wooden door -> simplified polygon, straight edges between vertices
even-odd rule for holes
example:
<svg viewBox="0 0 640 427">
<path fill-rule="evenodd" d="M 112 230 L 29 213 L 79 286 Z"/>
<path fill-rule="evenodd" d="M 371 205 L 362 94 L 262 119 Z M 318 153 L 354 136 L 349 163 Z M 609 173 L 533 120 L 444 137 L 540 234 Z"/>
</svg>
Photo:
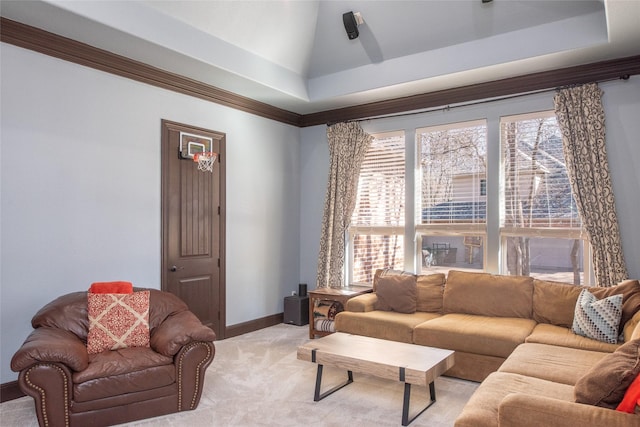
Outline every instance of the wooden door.
<svg viewBox="0 0 640 427">
<path fill-rule="evenodd" d="M 162 129 L 162 290 L 170 292 L 181 298 L 204 324 L 212 328 L 220 339 L 224 338 L 225 322 L 224 243 L 224 186 L 225 134 L 163 120 Z M 219 154 L 211 172 L 198 170 L 197 165 L 189 155 L 203 147 Z"/>
</svg>

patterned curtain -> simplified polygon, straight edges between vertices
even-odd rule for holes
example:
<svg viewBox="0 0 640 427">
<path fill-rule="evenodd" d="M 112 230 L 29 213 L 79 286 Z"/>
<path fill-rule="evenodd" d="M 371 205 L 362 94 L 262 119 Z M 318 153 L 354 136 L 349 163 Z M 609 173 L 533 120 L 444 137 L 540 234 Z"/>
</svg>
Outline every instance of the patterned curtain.
<svg viewBox="0 0 640 427">
<path fill-rule="evenodd" d="M 563 149 L 573 195 L 580 215 L 592 247 L 594 271 L 598 286 L 612 286 L 627 278 L 627 271 L 623 254 L 607 158 L 605 140 L 605 116 L 601 101 L 602 91 L 595 82 L 586 85 L 559 90 L 554 99 L 555 111 L 563 137 Z"/>
<path fill-rule="evenodd" d="M 358 123 L 339 123 L 326 128 L 330 154 L 330 168 L 323 217 L 318 265 L 317 287 L 344 287 L 343 272 L 345 253 L 345 233 L 350 223 L 350 218 L 355 207 L 360 168 L 371 142 L 372 137 L 364 131 Z"/>
</svg>

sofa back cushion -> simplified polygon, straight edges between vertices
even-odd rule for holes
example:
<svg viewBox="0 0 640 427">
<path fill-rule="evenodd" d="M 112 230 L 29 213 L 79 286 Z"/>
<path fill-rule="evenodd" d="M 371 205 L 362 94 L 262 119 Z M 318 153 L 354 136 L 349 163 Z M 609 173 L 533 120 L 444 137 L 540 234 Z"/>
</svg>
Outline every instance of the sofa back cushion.
<svg viewBox="0 0 640 427">
<path fill-rule="evenodd" d="M 443 296 L 443 313 L 461 313 L 497 317 L 532 318 L 533 282 L 532 277 L 494 275 L 487 273 L 480 273 L 451 270 L 448 274 Z"/>
<path fill-rule="evenodd" d="M 570 328 L 572 327 L 577 299 L 580 294 L 582 287 L 564 283 L 534 279 L 533 283 L 534 287 L 533 300 L 533 318 L 536 322 L 550 324 Z"/>
<path fill-rule="evenodd" d="M 443 296 L 446 276 L 440 272 L 435 274 L 425 275 L 417 275 L 417 311 L 426 312 L 441 313 L 443 308 Z"/>
<path fill-rule="evenodd" d="M 148 289 L 150 293 L 149 300 L 149 328 L 153 334 L 154 329 L 167 319 L 169 317 L 181 312 L 190 310 L 189 309 L 185 302 L 175 295 L 168 292 L 152 289 Z M 134 288 L 134 290 L 148 290 L 141 288 Z"/>
<path fill-rule="evenodd" d="M 379 280 L 384 277 L 388 276 L 403 275 L 410 276 L 414 276 L 413 273 L 401 270 L 387 269 L 377 269 L 374 274 L 372 286 L 373 292 L 377 292 L 377 288 Z"/>
<path fill-rule="evenodd" d="M 623 296 L 622 315 L 619 330 L 622 334 L 624 326 L 640 309 L 640 284 L 638 280 L 626 280 L 619 283 L 618 285 L 609 287 L 588 287 L 589 292 L 590 292 L 600 300 L 613 295 L 622 294 Z"/>
<path fill-rule="evenodd" d="M 402 313 L 414 313 L 416 309 L 417 290 L 416 283 L 416 275 L 391 275 L 383 277 L 378 281 L 376 293 L 378 299 L 374 306 L 376 310 L 389 311 L 394 311 Z"/>
<path fill-rule="evenodd" d="M 73 292 L 59 297 L 42 307 L 34 316 L 31 323 L 34 329 L 41 327 L 47 327 L 65 330 L 74 334 L 81 340 L 86 341 L 89 327 L 89 323 L 87 311 L 87 292 Z"/>
<path fill-rule="evenodd" d="M 82 340 L 86 341 L 89 328 L 87 305 L 87 291 L 69 293 L 59 297 L 42 307 L 32 318 L 32 328 L 51 327 L 66 330 L 73 333 Z M 188 310 L 188 306 L 178 297 L 170 293 L 154 289 L 134 288 L 135 291 L 149 290 L 149 327 L 151 332 L 167 318 L 180 312 Z"/>
</svg>

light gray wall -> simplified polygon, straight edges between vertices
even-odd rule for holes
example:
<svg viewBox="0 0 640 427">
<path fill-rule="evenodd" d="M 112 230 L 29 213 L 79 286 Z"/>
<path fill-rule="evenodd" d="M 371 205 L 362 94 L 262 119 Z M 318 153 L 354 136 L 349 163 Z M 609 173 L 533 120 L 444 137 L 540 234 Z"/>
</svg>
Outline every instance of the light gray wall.
<svg viewBox="0 0 640 427">
<path fill-rule="evenodd" d="M 85 289 L 96 280 L 131 280 L 137 285 L 160 288 L 160 122 L 163 118 L 227 133 L 227 326 L 282 312 L 282 297 L 297 289 L 298 281 L 315 287 L 320 228 L 329 161 L 325 125 L 300 129 L 86 68 L 1 43 L 1 70 L 0 175 L 1 181 L 0 230 L 2 239 L 0 247 L 0 359 L 2 384 L 17 377 L 9 368 L 9 359 L 31 330 L 29 321 L 37 309 L 60 294 Z M 634 76 L 630 81 L 604 83 L 608 152 L 629 277 L 640 278 L 640 229 L 637 225 L 637 210 L 640 205 L 640 139 L 640 79 Z M 507 109 L 513 113 L 553 108 L 551 92 L 510 101 L 362 123 L 366 130 L 374 132 L 408 129 L 432 124 L 482 118 L 487 109 Z"/>
<path fill-rule="evenodd" d="M 329 168 L 329 151 L 326 136 L 326 125 L 305 128 L 301 129 L 301 147 L 300 151 L 301 179 L 300 218 L 301 222 L 300 233 L 300 279 L 301 283 L 307 283 L 309 289 L 314 289 L 316 285 L 319 242 Z"/>
<path fill-rule="evenodd" d="M 600 87 L 604 90 L 603 102 L 606 116 L 607 148 L 619 222 L 621 228 L 622 242 L 630 278 L 640 278 L 640 226 L 637 219 L 640 200 L 640 119 L 640 76 L 633 76 L 630 80 L 600 83 Z M 495 154 L 499 139 L 498 127 L 500 116 L 547 110 L 553 110 L 553 91 L 506 100 L 419 114 L 363 121 L 362 128 L 371 133 L 404 130 L 408 138 L 419 127 L 463 121 L 488 118 L 489 151 Z M 301 209 L 301 270 L 302 279 L 314 284 L 319 242 L 319 225 L 322 215 L 322 201 L 312 195 L 320 189 L 325 192 L 329 162 L 325 126 L 318 126 L 303 130 L 301 151 L 306 157 L 303 162 L 315 166 L 301 169 L 302 201 L 308 204 Z M 498 255 L 490 253 L 487 257 L 487 271 L 498 272 Z M 489 179 L 497 180 L 499 165 L 489 163 Z M 498 191 L 488 195 L 489 206 L 498 206 Z M 487 227 L 494 229 L 493 238 L 497 239 L 498 221 L 488 222 Z M 407 150 L 407 161 L 412 163 L 414 150 Z M 494 246 L 498 244 L 497 240 L 487 243 Z"/>
<path fill-rule="evenodd" d="M 634 76 L 628 81 L 609 82 L 600 85 L 604 92 L 603 99 L 603 104 L 605 111 L 607 152 L 618 218 L 621 234 L 623 249 L 630 278 L 640 279 L 640 223 L 639 219 L 640 199 L 640 76 Z"/>
<path fill-rule="evenodd" d="M 300 132 L 298 128 L 125 79 L 1 43 L 1 140 L 0 150 L 1 208 L 0 285 L 1 383 L 12 381 L 18 376 L 9 369 L 10 358 L 31 331 L 30 320 L 38 309 L 59 295 L 88 288 L 93 281 L 130 280 L 137 286 L 160 288 L 161 224 L 160 140 L 161 118 L 227 133 L 227 183 L 226 286 L 227 326 L 283 312 L 283 297 L 296 290 L 299 278 L 300 152 Z"/>
</svg>

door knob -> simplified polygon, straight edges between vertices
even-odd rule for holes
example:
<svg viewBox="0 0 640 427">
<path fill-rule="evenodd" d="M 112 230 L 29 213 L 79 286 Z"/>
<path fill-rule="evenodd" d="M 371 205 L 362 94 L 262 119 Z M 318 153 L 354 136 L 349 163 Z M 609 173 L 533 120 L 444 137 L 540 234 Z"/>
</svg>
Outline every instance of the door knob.
<svg viewBox="0 0 640 427">
<path fill-rule="evenodd" d="M 170 270 L 172 272 L 176 272 L 178 269 L 175 265 L 171 267 Z"/>
</svg>

